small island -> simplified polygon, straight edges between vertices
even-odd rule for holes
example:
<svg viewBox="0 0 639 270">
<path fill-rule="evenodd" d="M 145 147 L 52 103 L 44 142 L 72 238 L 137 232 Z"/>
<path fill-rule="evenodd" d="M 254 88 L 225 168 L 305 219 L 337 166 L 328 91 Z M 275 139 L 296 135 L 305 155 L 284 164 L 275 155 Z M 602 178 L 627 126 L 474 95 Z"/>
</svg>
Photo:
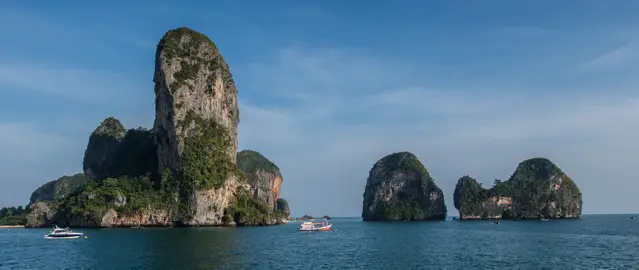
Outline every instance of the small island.
<svg viewBox="0 0 639 270">
<path fill-rule="evenodd" d="M 511 220 L 528 219 L 574 219 L 580 217 L 582 209 L 582 194 L 573 180 L 565 174 L 562 170 L 549 160 L 545 158 L 531 158 L 520 163 L 508 181 L 495 180 L 493 188 L 485 189 L 472 177 L 464 176 L 459 179 L 454 192 L 454 204 L 459 213 L 460 220 L 507 219 Z"/>
<path fill-rule="evenodd" d="M 436 184 L 426 169 L 414 154 L 407 152 L 398 152 L 387 156 L 376 162 L 369 173 L 364 193 L 362 217 L 364 221 L 407 221 L 430 220 L 442 220 L 446 218 L 447 211 L 444 201 L 444 196 L 441 190 Z"/>
<path fill-rule="evenodd" d="M 79 227 L 205 226 L 253 226 L 282 224 L 289 218 L 290 210 L 287 202 L 279 196 L 283 180 L 279 167 L 256 151 L 245 150 L 238 153 L 238 127 L 240 119 L 237 89 L 228 65 L 215 44 L 207 36 L 186 27 L 169 30 L 160 40 L 155 55 L 154 85 L 155 121 L 151 129 L 140 127 L 127 130 L 116 117 L 106 117 L 90 135 L 82 164 L 83 173 L 63 177 L 45 184 L 33 192 L 25 218 L 26 227 L 47 227 L 53 225 Z"/>
<path fill-rule="evenodd" d="M 304 215 L 301 217 L 297 219 L 302 220 L 312 220 L 315 218 L 312 216 L 308 215 Z"/>
</svg>

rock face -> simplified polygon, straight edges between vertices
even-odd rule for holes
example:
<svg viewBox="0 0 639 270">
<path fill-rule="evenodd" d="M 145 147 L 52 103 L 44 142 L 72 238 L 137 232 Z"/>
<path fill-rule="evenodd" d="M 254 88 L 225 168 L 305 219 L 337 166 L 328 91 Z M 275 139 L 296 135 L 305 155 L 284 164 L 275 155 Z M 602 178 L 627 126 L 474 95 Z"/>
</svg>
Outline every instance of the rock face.
<svg viewBox="0 0 639 270">
<path fill-rule="evenodd" d="M 71 194 L 79 189 L 85 185 L 87 180 L 84 174 L 80 173 L 70 176 L 63 176 L 56 180 L 48 182 L 37 189 L 33 192 L 30 198 L 30 204 L 42 201 L 49 201 L 54 200 L 61 199 Z"/>
<path fill-rule="evenodd" d="M 29 208 L 30 208 L 29 212 L 26 216 L 26 223 L 25 227 L 30 227 L 30 228 L 50 226 L 53 220 L 54 220 L 54 216 L 56 212 L 54 203 L 50 201 L 42 202 L 38 202 L 31 204 Z"/>
<path fill-rule="evenodd" d="M 154 133 L 141 127 L 134 129 L 126 130 L 119 120 L 113 117 L 108 117 L 91 133 L 85 154 L 83 164 L 83 168 L 86 176 L 93 179 L 100 181 L 110 177 L 118 177 L 123 176 L 134 177 L 145 175 L 149 172 L 157 173 L 157 165 L 156 148 Z M 158 177 L 156 173 L 153 177 Z"/>
<path fill-rule="evenodd" d="M 114 178 L 123 176 L 132 177 L 147 176 L 154 180 L 158 180 L 160 174 L 156 174 L 158 166 L 157 163 L 157 146 L 155 142 L 155 135 L 152 130 L 148 130 L 142 127 L 127 130 L 123 138 L 120 140 L 116 150 L 108 158 L 109 167 L 108 174 L 104 176 Z"/>
<path fill-rule="evenodd" d="M 414 154 L 407 152 L 400 152 L 386 156 L 375 163 L 369 174 L 365 189 L 362 216 L 365 221 L 410 220 L 445 220 L 447 212 L 442 191 L 437 186 L 423 165 Z"/>
<path fill-rule="evenodd" d="M 290 208 L 288 203 L 285 199 L 281 198 L 279 198 L 276 202 L 276 211 L 280 212 L 285 214 L 285 216 L 289 221 L 291 218 L 291 214 Z"/>
<path fill-rule="evenodd" d="M 237 91 L 228 66 L 214 43 L 207 36 L 187 28 L 178 28 L 167 32 L 157 47 L 154 76 L 156 117 L 154 127 L 157 143 L 158 174 L 171 173 L 176 200 L 173 206 L 178 211 L 172 215 L 175 221 L 184 225 L 221 225 L 225 210 L 240 184 L 235 173 L 235 163 L 238 140 L 239 108 L 237 102 Z"/>
<path fill-rule="evenodd" d="M 275 210 L 277 200 L 280 199 L 280 190 L 283 179 L 279 169 L 276 165 L 258 152 L 250 150 L 243 150 L 237 154 L 237 166 L 244 173 L 251 188 L 251 194 L 256 198 L 270 206 Z"/>
<path fill-rule="evenodd" d="M 454 202 L 462 220 L 485 219 L 538 219 L 543 218 L 564 219 L 579 218 L 582 210 L 582 195 L 574 181 L 564 173 L 553 163 L 549 160 L 544 158 L 533 158 L 521 162 L 508 181 L 502 182 L 496 179 L 494 188 L 485 189 L 474 179 L 468 176 L 460 178 L 455 189 Z"/>
<path fill-rule="evenodd" d="M 84 157 L 83 164 L 83 169 L 86 176 L 95 179 L 102 179 L 108 176 L 109 158 L 117 149 L 121 140 L 124 136 L 126 131 L 120 121 L 112 117 L 108 117 L 91 133 L 88 144 Z"/>
</svg>

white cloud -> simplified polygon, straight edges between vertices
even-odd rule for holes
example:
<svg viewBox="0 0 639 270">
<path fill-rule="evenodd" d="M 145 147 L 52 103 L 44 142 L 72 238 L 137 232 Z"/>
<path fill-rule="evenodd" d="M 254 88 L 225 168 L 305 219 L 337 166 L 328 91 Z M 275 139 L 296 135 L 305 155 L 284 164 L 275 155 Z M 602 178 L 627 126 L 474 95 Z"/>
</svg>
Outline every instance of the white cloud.
<svg viewBox="0 0 639 270">
<path fill-rule="evenodd" d="M 591 60 L 581 65 L 580 69 L 587 72 L 590 71 L 596 71 L 620 68 L 632 65 L 636 66 L 637 60 L 639 60 L 639 41 L 634 40 L 618 47 L 606 52 Z"/>
<path fill-rule="evenodd" d="M 31 65 L 0 65 L 0 85 L 4 85 L 1 91 L 9 91 L 19 87 L 22 90 L 38 91 L 62 97 L 68 99 L 99 101 L 108 102 L 113 97 L 118 95 L 135 93 L 136 86 L 133 81 L 117 73 L 106 71 L 56 67 Z"/>
<path fill-rule="evenodd" d="M 41 159 L 43 154 L 55 150 L 64 149 L 66 141 L 58 135 L 48 133 L 38 130 L 34 124 L 30 123 L 0 123 L 0 151 L 5 155 L 0 155 L 4 162 L 17 159 L 22 159 L 26 161 L 36 161 Z"/>
<path fill-rule="evenodd" d="M 513 88 L 506 91 L 473 91 L 477 86 L 460 89 L 434 88 L 424 85 L 417 79 L 398 82 L 401 87 L 392 87 L 392 78 L 410 79 L 397 64 L 359 54 L 353 56 L 340 50 L 312 50 L 308 52 L 298 48 L 294 52 L 284 51 L 270 69 L 258 69 L 264 74 L 255 77 L 250 86 L 239 91 L 259 90 L 266 92 L 275 91 L 281 94 L 303 92 L 306 98 L 296 103 L 280 102 L 281 106 L 274 109 L 275 100 L 267 107 L 243 100 L 240 140 L 241 147 L 259 150 L 279 165 L 284 174 L 283 196 L 289 200 L 295 214 L 360 215 L 363 190 L 368 172 L 375 161 L 389 153 L 408 150 L 420 157 L 445 193 L 451 216 L 456 213 L 451 200 L 457 178 L 467 173 L 490 185 L 495 178 L 507 179 L 520 161 L 537 156 L 545 156 L 554 161 L 578 182 L 584 195 L 586 212 L 626 212 L 639 210 L 626 201 L 639 186 L 630 181 L 635 174 L 632 164 L 639 164 L 639 144 L 635 138 L 639 137 L 639 93 L 606 89 L 590 89 L 586 92 L 565 88 L 556 94 L 541 88 L 532 96 Z M 322 109 L 322 114 L 309 113 Z M 578 96 L 570 93 L 583 93 Z"/>
</svg>

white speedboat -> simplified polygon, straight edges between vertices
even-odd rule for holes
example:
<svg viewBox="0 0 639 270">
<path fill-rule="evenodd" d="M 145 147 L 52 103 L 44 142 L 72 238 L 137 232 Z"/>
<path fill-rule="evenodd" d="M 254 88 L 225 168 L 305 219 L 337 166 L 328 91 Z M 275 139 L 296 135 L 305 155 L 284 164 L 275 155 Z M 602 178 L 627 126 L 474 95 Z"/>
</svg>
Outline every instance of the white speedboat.
<svg viewBox="0 0 639 270">
<path fill-rule="evenodd" d="M 84 234 L 82 233 L 76 232 L 72 232 L 68 227 L 66 228 L 58 228 L 60 227 L 54 225 L 54 229 L 48 234 L 43 237 L 46 239 L 73 239 L 78 238 Z"/>
</svg>

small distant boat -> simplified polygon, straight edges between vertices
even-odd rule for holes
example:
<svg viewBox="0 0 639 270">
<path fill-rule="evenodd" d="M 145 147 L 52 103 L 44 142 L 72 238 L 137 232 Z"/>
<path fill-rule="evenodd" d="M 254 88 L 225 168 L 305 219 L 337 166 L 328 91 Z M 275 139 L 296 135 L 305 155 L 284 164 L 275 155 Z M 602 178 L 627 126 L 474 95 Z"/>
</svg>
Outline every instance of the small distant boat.
<svg viewBox="0 0 639 270">
<path fill-rule="evenodd" d="M 633 216 L 631 216 L 630 219 L 635 219 L 635 217 Z"/>
<path fill-rule="evenodd" d="M 84 234 L 82 233 L 76 232 L 72 232 L 68 227 L 66 228 L 59 228 L 58 226 L 54 225 L 54 227 L 52 231 L 48 234 L 43 237 L 46 239 L 73 239 L 78 238 Z"/>
<path fill-rule="evenodd" d="M 539 220 L 543 221 L 549 221 L 549 219 L 543 218 Z"/>
<path fill-rule="evenodd" d="M 500 221 L 495 221 L 492 223 L 496 224 L 500 224 Z"/>
<path fill-rule="evenodd" d="M 299 231 L 330 231 L 332 227 L 332 224 L 327 224 L 329 223 L 325 220 L 321 221 L 323 222 L 303 222 L 300 226 Z"/>
</svg>

